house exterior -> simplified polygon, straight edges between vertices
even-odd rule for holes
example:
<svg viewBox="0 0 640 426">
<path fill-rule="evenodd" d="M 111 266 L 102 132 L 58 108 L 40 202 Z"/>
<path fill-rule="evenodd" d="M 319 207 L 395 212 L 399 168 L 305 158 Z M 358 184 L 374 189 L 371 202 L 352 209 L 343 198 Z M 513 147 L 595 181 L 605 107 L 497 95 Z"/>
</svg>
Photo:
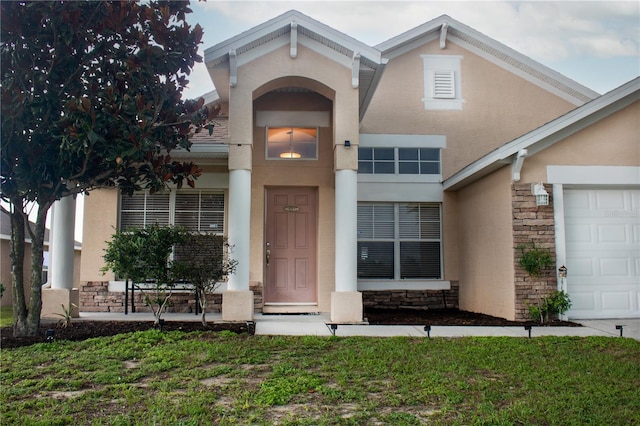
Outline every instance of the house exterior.
<svg viewBox="0 0 640 426">
<path fill-rule="evenodd" d="M 205 170 L 194 189 L 171 189 L 159 194 L 140 193 L 124 198 L 114 189 L 95 191 L 85 202 L 84 235 L 81 271 L 81 310 L 122 311 L 122 284 L 112 275 L 101 273 L 103 249 L 114 229 L 157 223 L 184 225 L 201 232 L 215 232 L 227 235 L 239 266 L 214 301 L 226 321 L 252 320 L 254 312 L 291 313 L 330 312 L 332 322 L 361 322 L 365 306 L 418 308 L 451 307 L 517 320 L 528 319 L 527 306 L 557 288 L 567 289 L 574 305 L 568 316 L 578 318 L 640 316 L 640 213 L 639 79 L 602 96 L 449 17 L 444 15 L 376 46 L 368 46 L 297 11 L 290 11 L 205 50 L 205 61 L 216 90 L 204 99 L 222 107 L 213 134 L 195 133 L 191 152 L 176 152 L 174 157 L 191 158 Z M 557 265 L 569 268 L 566 278 L 559 279 L 555 270 L 533 282 L 518 266 L 518 246 L 531 241 L 552 249 Z M 535 183 L 551 196 L 548 205 L 536 204 Z"/>
</svg>

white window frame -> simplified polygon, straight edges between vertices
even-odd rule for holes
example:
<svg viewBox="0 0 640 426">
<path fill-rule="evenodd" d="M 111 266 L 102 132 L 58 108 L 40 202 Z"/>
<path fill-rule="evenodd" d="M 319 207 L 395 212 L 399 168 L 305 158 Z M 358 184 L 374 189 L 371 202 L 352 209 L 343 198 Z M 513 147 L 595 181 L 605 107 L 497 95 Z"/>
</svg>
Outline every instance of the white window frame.
<svg viewBox="0 0 640 426">
<path fill-rule="evenodd" d="M 358 288 L 361 290 L 377 290 L 401 288 L 414 289 L 428 289 L 433 290 L 450 288 L 450 283 L 443 280 L 444 269 L 443 252 L 442 219 L 442 205 L 439 203 L 394 203 L 360 202 L 358 206 L 365 205 L 393 205 L 394 217 L 394 238 L 362 238 L 358 237 L 358 243 L 367 241 L 374 242 L 394 242 L 394 273 L 392 279 L 384 278 L 358 278 Z M 415 278 L 401 279 L 401 258 L 400 247 L 401 243 L 407 241 L 437 241 L 439 244 L 439 256 L 440 270 L 438 278 Z M 405 204 L 419 204 L 433 207 L 437 206 L 439 210 L 439 238 L 401 238 L 400 233 L 399 206 Z M 361 253 L 357 253 L 358 258 Z"/>
<path fill-rule="evenodd" d="M 319 140 L 320 128 L 316 126 L 308 126 L 288 125 L 283 126 L 265 126 L 265 159 L 269 161 L 318 161 L 319 145 Z M 303 156 L 299 158 L 291 158 L 269 157 L 269 129 L 275 128 L 284 128 L 282 129 L 291 128 L 293 132 L 295 128 L 296 129 L 315 129 L 316 134 L 315 137 L 315 151 L 313 157 L 306 156 L 306 157 Z"/>
<path fill-rule="evenodd" d="M 440 149 L 440 174 L 401 174 L 397 173 L 398 168 L 396 164 L 396 173 L 392 174 L 358 174 L 358 182 L 363 183 L 438 183 L 442 182 L 442 151 L 446 146 L 446 137 L 443 135 L 410 135 L 388 134 L 360 134 L 359 147 L 366 148 L 435 148 Z M 395 162 L 398 163 L 398 155 L 396 150 Z"/>
<path fill-rule="evenodd" d="M 461 61 L 464 56 L 456 55 L 420 55 L 423 60 L 424 72 L 424 97 L 422 100 L 426 110 L 461 110 L 464 102 L 462 96 L 461 73 Z"/>
</svg>

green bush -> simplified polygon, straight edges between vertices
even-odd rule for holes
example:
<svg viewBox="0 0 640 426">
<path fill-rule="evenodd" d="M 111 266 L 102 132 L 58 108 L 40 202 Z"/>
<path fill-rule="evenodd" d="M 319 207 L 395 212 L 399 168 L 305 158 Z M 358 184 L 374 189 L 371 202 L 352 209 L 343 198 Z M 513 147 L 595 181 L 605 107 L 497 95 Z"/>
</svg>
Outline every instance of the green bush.
<svg viewBox="0 0 640 426">
<path fill-rule="evenodd" d="M 555 291 L 543 300 L 539 305 L 533 305 L 529 306 L 529 310 L 530 316 L 533 320 L 540 321 L 541 324 L 553 317 L 566 313 L 571 306 L 571 302 L 567 293 L 563 291 Z"/>
<path fill-rule="evenodd" d="M 517 246 L 521 253 L 519 260 L 519 264 L 532 278 L 539 277 L 546 270 L 553 266 L 553 259 L 551 251 L 546 248 L 536 246 L 534 242 L 530 244 Z"/>
</svg>

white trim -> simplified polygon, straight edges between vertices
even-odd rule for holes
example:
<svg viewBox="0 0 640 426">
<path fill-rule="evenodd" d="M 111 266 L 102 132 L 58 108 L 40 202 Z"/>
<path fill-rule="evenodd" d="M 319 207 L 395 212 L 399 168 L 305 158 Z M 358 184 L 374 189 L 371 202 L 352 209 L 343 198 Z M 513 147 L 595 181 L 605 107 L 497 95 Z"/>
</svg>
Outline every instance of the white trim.
<svg viewBox="0 0 640 426">
<path fill-rule="evenodd" d="M 632 166 L 571 166 L 547 165 L 547 182 L 554 184 L 593 185 L 640 185 L 640 167 Z"/>
<path fill-rule="evenodd" d="M 266 111 L 260 110 L 256 112 L 256 127 L 263 127 L 330 127 L 330 115 L 329 111 Z"/>
<path fill-rule="evenodd" d="M 294 59 L 297 57 L 297 39 L 298 41 L 297 23 L 295 22 L 291 22 L 290 27 L 291 28 L 290 35 L 290 57 Z"/>
<path fill-rule="evenodd" d="M 415 202 L 438 203 L 443 202 L 443 194 L 442 185 L 438 183 L 422 183 L 410 182 L 404 183 L 382 182 L 364 182 L 358 181 L 358 202 Z"/>
<path fill-rule="evenodd" d="M 462 106 L 464 102 L 462 96 L 461 63 L 463 56 L 459 55 L 429 54 L 422 54 L 424 79 L 424 96 L 423 100 L 425 110 L 462 110 Z M 436 75 L 448 76 L 452 87 L 449 93 L 438 94 L 436 90 Z"/>
<path fill-rule="evenodd" d="M 358 291 L 374 291 L 397 290 L 451 290 L 451 282 L 443 280 L 426 281 L 422 280 L 421 281 L 405 280 L 386 280 L 382 281 L 378 280 L 358 280 Z"/>
<path fill-rule="evenodd" d="M 419 148 L 446 148 L 446 135 L 419 135 L 397 134 L 359 134 L 359 141 L 361 147 L 382 147 Z"/>
</svg>

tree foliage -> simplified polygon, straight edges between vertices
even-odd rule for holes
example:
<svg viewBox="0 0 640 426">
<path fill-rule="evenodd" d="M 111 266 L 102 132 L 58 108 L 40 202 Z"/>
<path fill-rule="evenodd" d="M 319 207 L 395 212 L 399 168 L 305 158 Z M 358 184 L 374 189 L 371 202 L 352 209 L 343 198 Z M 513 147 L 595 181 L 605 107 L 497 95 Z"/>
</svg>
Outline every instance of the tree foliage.
<svg viewBox="0 0 640 426">
<path fill-rule="evenodd" d="M 143 292 L 146 303 L 151 307 L 154 314 L 156 324 L 160 324 L 161 317 L 168 302 L 176 283 L 181 278 L 174 274 L 171 256 L 175 246 L 187 242 L 188 233 L 182 228 L 167 226 L 152 225 L 145 228 L 133 228 L 126 231 L 117 231 L 107 243 L 104 256 L 105 265 L 102 269 L 103 273 L 111 269 L 118 277 L 132 281 L 134 286 Z"/>
<path fill-rule="evenodd" d="M 43 2 L 1 2 L 0 46 L 2 117 L 0 182 L 3 200 L 9 203 L 12 220 L 12 257 L 15 323 L 14 334 L 34 334 L 38 330 L 41 299 L 40 280 L 42 264 L 42 247 L 46 214 L 54 201 L 99 187 L 120 187 L 126 194 L 142 188 L 158 190 L 169 181 L 180 187 L 185 182 L 192 186 L 200 171 L 195 164 L 172 161 L 170 151 L 177 148 L 189 149 L 189 134 L 193 127 L 203 124 L 217 113 L 203 108 L 203 101 L 181 101 L 181 95 L 192 67 L 203 59 L 196 52 L 202 36 L 202 27 L 188 25 L 184 17 L 190 11 L 188 2 L 116 2 L 108 1 L 76 2 L 47 1 Z M 26 228 L 32 241 L 31 298 L 27 306 L 22 288 L 22 260 L 20 228 L 27 223 L 29 205 L 37 206 L 36 226 Z"/>
<path fill-rule="evenodd" d="M 196 292 L 196 297 L 200 306 L 202 326 L 207 326 L 206 317 L 207 295 L 213 293 L 229 275 L 236 271 L 237 261 L 229 256 L 231 249 L 226 238 L 219 235 L 194 233 L 188 235 L 176 249 L 176 259 L 172 265 L 172 273 L 177 279 L 181 279 L 191 284 Z"/>
</svg>

